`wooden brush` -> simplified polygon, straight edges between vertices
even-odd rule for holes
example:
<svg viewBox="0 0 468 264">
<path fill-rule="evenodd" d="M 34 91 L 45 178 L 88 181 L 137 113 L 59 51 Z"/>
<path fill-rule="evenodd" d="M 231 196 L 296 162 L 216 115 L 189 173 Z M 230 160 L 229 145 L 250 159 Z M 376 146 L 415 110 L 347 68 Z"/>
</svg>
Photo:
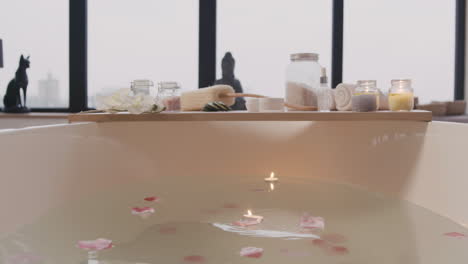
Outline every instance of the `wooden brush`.
<svg viewBox="0 0 468 264">
<path fill-rule="evenodd" d="M 211 102 L 221 102 L 228 106 L 231 106 L 235 104 L 235 98 L 240 97 L 266 98 L 266 96 L 256 94 L 242 93 L 235 93 L 235 90 L 231 86 L 227 85 L 217 85 L 213 86 L 196 90 L 182 93 L 181 98 L 181 111 L 201 111 L 205 105 Z M 317 107 L 302 106 L 289 104 L 285 104 L 285 106 L 301 111 L 316 111 Z"/>
</svg>

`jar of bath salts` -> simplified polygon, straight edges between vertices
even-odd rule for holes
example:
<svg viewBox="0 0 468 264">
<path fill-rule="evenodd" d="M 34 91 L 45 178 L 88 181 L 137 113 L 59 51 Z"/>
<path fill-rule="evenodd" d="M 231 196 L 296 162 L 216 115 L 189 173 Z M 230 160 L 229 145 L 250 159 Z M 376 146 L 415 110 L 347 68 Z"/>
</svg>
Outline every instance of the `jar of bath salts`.
<svg viewBox="0 0 468 264">
<path fill-rule="evenodd" d="M 359 112 L 366 112 L 377 111 L 379 107 L 379 91 L 377 88 L 377 82 L 374 80 L 361 80 L 357 82 L 357 87 L 354 92 L 352 98 L 352 111 Z"/>
<path fill-rule="evenodd" d="M 181 106 L 180 105 L 180 85 L 176 82 L 161 82 L 159 83 L 158 84 L 158 90 L 157 99 L 158 103 L 163 105 L 166 107 L 166 111 L 179 111 Z"/>
<path fill-rule="evenodd" d="M 150 88 L 154 86 L 154 83 L 150 80 L 133 80 L 135 81 L 131 82 L 131 89 L 135 95 L 141 94 L 144 95 L 150 95 Z"/>
<path fill-rule="evenodd" d="M 286 90 L 285 103 L 295 105 L 317 107 L 317 93 L 320 86 L 321 68 L 320 64 L 318 63 L 319 55 L 315 53 L 297 53 L 290 56 L 291 62 L 288 66 L 286 72 Z"/>
<path fill-rule="evenodd" d="M 398 79 L 396 80 L 392 80 L 391 83 L 392 86 L 389 91 L 389 107 L 391 111 L 411 111 L 414 107 L 414 94 L 413 90 L 411 86 L 411 79 Z"/>
</svg>

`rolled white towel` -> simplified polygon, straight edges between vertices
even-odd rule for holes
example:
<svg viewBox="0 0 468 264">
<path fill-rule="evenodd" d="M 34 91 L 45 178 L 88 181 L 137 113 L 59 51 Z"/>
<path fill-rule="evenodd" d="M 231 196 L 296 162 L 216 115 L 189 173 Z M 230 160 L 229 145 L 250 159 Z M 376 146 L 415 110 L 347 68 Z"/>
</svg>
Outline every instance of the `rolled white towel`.
<svg viewBox="0 0 468 264">
<path fill-rule="evenodd" d="M 379 92 L 379 110 L 389 110 L 388 95 L 387 93 L 383 93 L 380 89 Z"/>
<path fill-rule="evenodd" d="M 335 97 L 335 102 L 337 110 L 342 111 L 351 111 L 352 109 L 352 97 L 355 90 L 357 86 L 354 84 L 348 84 L 342 83 L 337 86 L 334 93 Z"/>
</svg>

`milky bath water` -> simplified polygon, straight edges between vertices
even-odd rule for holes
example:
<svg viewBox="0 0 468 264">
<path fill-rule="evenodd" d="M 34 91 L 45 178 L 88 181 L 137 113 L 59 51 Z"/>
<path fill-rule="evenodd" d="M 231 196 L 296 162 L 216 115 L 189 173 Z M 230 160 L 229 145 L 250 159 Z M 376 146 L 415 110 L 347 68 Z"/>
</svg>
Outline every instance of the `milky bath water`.
<svg viewBox="0 0 468 264">
<path fill-rule="evenodd" d="M 83 190 L 83 196 L 62 201 L 61 207 L 52 208 L 38 219 L 32 219 L 29 224 L 9 234 L 1 234 L 0 247 L 0 263 L 120 263 L 146 264 L 216 263 L 354 263 L 358 264 L 369 263 L 454 263 L 468 260 L 468 241 L 465 228 L 447 219 L 407 202 L 372 193 L 353 186 L 280 175 L 277 183 L 264 182 L 265 175 L 242 175 L 244 176 L 194 178 L 190 177 L 156 177 L 152 180 L 137 180 L 124 184 L 111 184 L 106 188 L 95 190 Z M 102 238 L 111 239 L 114 247 L 98 252 L 97 259 L 87 262 L 88 253 L 76 246 L 78 241 Z M 260 223 L 248 226 L 235 225 L 248 210 L 264 218 Z M 134 212 L 134 208 L 152 208 L 153 212 L 144 217 Z M 262 250 L 261 254 L 242 256 L 240 251 L 247 252 L 252 248 Z M 316 225 L 304 225 L 304 217 L 314 217 Z"/>
</svg>

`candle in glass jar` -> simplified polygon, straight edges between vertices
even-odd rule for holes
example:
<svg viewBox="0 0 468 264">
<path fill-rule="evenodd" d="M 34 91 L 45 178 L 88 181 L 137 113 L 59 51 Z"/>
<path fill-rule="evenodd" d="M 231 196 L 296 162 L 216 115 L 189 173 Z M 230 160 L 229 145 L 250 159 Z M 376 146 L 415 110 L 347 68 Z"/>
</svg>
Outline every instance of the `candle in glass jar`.
<svg viewBox="0 0 468 264">
<path fill-rule="evenodd" d="M 391 81 L 392 87 L 390 88 L 388 102 L 389 100 L 389 107 L 391 111 L 411 111 L 414 107 L 414 95 L 412 87 L 412 83 L 410 79 L 397 79 Z"/>
<path fill-rule="evenodd" d="M 389 104 L 390 110 L 395 111 L 410 111 L 413 109 L 414 105 L 414 97 L 413 93 L 406 92 L 404 93 L 395 93 L 389 94 Z"/>
<path fill-rule="evenodd" d="M 379 108 L 379 91 L 377 88 L 377 82 L 374 80 L 361 80 L 357 82 L 357 86 L 351 99 L 352 111 L 359 112 L 368 112 L 377 111 Z"/>
</svg>

